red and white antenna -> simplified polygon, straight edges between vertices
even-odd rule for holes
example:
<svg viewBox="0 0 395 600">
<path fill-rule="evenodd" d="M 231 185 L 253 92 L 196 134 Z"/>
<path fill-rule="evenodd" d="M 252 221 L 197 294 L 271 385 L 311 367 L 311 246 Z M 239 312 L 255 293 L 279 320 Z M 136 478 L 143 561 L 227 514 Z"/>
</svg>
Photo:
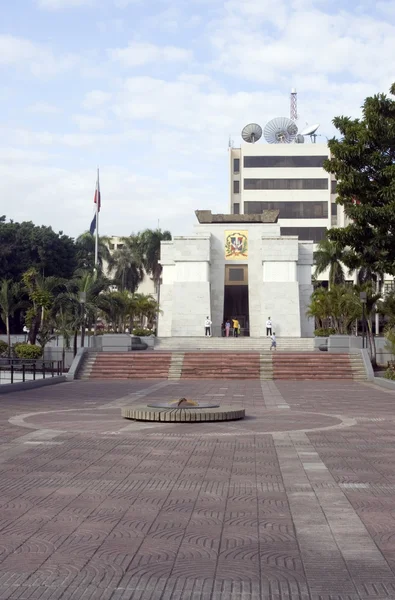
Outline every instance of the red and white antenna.
<svg viewBox="0 0 395 600">
<path fill-rule="evenodd" d="M 296 122 L 298 118 L 297 109 L 297 93 L 295 88 L 291 88 L 290 101 L 290 119 L 295 122 Z"/>
</svg>

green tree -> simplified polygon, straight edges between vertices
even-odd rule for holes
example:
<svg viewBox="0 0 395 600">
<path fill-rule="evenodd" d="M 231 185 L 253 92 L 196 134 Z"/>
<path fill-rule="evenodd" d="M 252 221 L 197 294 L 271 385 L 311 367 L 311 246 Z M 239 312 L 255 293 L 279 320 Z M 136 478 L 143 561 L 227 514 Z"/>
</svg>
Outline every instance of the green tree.
<svg viewBox="0 0 395 600">
<path fill-rule="evenodd" d="M 95 235 L 93 235 L 88 231 L 78 237 L 75 244 L 76 250 L 76 258 L 78 269 L 82 271 L 88 271 L 93 272 L 95 265 Z M 105 264 L 111 262 L 111 253 L 109 248 L 110 238 L 106 236 L 99 236 L 98 243 L 98 253 L 99 271 L 103 272 Z"/>
<path fill-rule="evenodd" d="M 7 222 L 4 215 L 0 220 L 0 278 L 9 279 L 19 282 L 24 272 L 33 267 L 44 276 L 61 276 L 67 278 L 71 277 L 76 267 L 76 251 L 73 239 L 60 232 L 56 234 L 51 227 L 37 226 L 30 222 L 16 223 L 12 221 Z"/>
<path fill-rule="evenodd" d="M 346 257 L 345 251 L 341 247 L 340 245 L 332 242 L 327 238 L 325 238 L 318 243 L 317 249 L 314 253 L 315 271 L 316 278 L 328 268 L 329 268 L 329 286 L 343 284 L 345 281 L 344 268 L 343 263 Z"/>
<path fill-rule="evenodd" d="M 17 310 L 22 307 L 21 295 L 22 295 L 20 284 L 4 278 L 0 283 L 0 316 L 6 327 L 7 340 L 8 346 L 8 352 L 10 353 L 11 346 L 10 331 L 10 318 L 12 318 Z"/>
<path fill-rule="evenodd" d="M 355 264 L 349 266 L 370 268 L 372 272 L 395 274 L 395 101 L 382 93 L 365 99 L 362 109 L 362 119 L 353 119 L 343 116 L 334 118 L 333 122 L 340 134 L 340 139 L 333 138 L 328 142 L 332 158 L 324 163 L 324 168 L 335 176 L 338 182 L 337 189 L 337 203 L 343 206 L 350 223 L 345 228 L 333 228 L 328 231 L 328 238 L 344 249 L 350 248 L 354 254 Z M 395 83 L 390 89 L 391 95 L 395 95 Z"/>
<path fill-rule="evenodd" d="M 115 251 L 112 255 L 109 264 L 110 273 L 113 273 L 114 281 L 121 291 L 127 290 L 133 293 L 144 278 L 143 260 L 140 243 L 138 236 L 131 235 L 131 236 L 122 238 L 123 246 Z"/>
<path fill-rule="evenodd" d="M 352 325 L 356 319 L 360 318 L 362 313 L 362 306 L 359 298 L 353 289 L 348 286 L 340 285 L 333 285 L 331 289 L 318 288 L 313 292 L 308 310 L 307 315 L 318 319 L 321 327 L 326 327 L 329 325 L 334 329 L 337 334 L 350 334 Z"/>
<path fill-rule="evenodd" d="M 160 282 L 162 268 L 159 262 L 160 258 L 160 251 L 161 241 L 170 241 L 172 238 L 170 231 L 163 231 L 159 228 L 154 230 L 150 229 L 147 229 L 138 234 L 144 268 L 147 274 L 152 277 L 155 285 L 155 289 L 157 290 Z"/>
<path fill-rule="evenodd" d="M 29 298 L 30 306 L 26 314 L 25 320 L 29 330 L 28 340 L 30 344 L 35 344 L 37 336 L 41 329 L 47 329 L 47 322 L 50 317 L 50 311 L 53 305 L 55 297 L 65 286 L 65 281 L 58 277 L 45 277 L 34 268 L 31 268 L 23 274 L 22 279 Z"/>
</svg>

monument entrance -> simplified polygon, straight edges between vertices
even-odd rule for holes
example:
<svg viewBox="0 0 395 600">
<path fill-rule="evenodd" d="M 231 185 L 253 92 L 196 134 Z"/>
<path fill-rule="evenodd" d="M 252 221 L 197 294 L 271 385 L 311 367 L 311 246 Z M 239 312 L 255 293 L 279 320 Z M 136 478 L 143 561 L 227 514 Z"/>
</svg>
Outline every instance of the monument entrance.
<svg viewBox="0 0 395 600">
<path fill-rule="evenodd" d="M 237 318 L 240 324 L 242 336 L 249 336 L 249 307 L 248 284 L 248 265 L 241 265 L 225 265 L 224 307 L 224 324 L 227 319 Z"/>
</svg>

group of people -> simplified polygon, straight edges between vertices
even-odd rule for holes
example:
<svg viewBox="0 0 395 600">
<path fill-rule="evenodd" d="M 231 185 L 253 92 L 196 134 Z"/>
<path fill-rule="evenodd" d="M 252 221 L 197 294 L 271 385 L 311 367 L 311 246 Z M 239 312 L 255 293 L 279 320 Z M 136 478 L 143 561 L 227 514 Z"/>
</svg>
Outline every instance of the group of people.
<svg viewBox="0 0 395 600">
<path fill-rule="evenodd" d="M 233 327 L 233 336 L 237 338 L 240 334 L 240 324 L 237 318 L 233 318 L 231 319 L 226 319 L 226 321 L 221 324 L 221 335 L 224 337 L 229 337 L 230 335 L 231 327 Z M 270 350 L 276 350 L 277 344 L 275 333 L 273 330 L 273 326 L 270 315 L 266 322 L 266 336 L 270 336 L 271 340 L 271 345 Z M 212 322 L 208 315 L 205 321 L 205 336 L 211 337 L 211 330 Z"/>
<path fill-rule="evenodd" d="M 232 326 L 233 328 L 233 336 L 235 337 L 239 337 L 241 329 L 240 323 L 239 322 L 237 318 L 231 318 L 233 319 L 228 319 L 224 322 L 221 325 L 221 333 L 222 337 L 230 337 L 230 332 Z"/>
</svg>

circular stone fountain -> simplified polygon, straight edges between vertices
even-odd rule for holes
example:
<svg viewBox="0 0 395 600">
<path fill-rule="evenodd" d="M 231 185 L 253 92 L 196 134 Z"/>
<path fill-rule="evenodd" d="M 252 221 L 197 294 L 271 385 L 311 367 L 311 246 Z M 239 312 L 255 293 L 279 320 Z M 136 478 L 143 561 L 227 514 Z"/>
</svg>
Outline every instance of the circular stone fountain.
<svg viewBox="0 0 395 600">
<path fill-rule="evenodd" d="M 245 416 L 245 411 L 243 408 L 224 405 L 221 406 L 204 402 L 202 403 L 184 398 L 166 402 L 122 408 L 122 417 L 129 419 L 141 421 L 178 422 L 202 422 L 223 421 L 243 419 Z"/>
</svg>

